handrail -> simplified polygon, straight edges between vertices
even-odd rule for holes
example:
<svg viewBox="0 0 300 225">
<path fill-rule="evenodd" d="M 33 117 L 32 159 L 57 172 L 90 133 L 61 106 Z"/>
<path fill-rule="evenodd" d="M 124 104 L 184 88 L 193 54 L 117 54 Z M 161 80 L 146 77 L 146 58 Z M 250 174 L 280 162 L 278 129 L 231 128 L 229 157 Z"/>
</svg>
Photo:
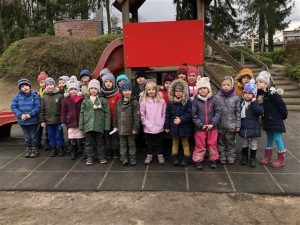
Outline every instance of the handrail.
<svg viewBox="0 0 300 225">
<path fill-rule="evenodd" d="M 209 77 L 211 82 L 216 88 L 220 89 L 221 87 L 221 82 L 218 76 L 214 71 L 209 68 L 209 66 L 204 64 L 203 68 L 203 72 L 205 76 Z"/>
</svg>

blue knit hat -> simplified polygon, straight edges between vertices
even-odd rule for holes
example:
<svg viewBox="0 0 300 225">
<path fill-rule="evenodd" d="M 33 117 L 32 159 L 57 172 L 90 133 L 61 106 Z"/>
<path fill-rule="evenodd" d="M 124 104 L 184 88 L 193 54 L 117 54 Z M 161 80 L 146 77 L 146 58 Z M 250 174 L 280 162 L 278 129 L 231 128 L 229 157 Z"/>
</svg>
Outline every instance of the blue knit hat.
<svg viewBox="0 0 300 225">
<path fill-rule="evenodd" d="M 254 96 L 255 98 L 257 95 L 257 87 L 255 83 L 255 80 L 253 79 L 251 79 L 250 82 L 247 83 L 244 88 L 243 93 L 252 93 Z"/>
<path fill-rule="evenodd" d="M 120 75 L 119 75 L 116 80 L 116 84 L 117 83 L 120 81 L 124 80 L 128 82 L 130 82 L 128 77 L 124 74 Z"/>
<path fill-rule="evenodd" d="M 31 89 L 31 85 L 29 80 L 24 78 L 20 79 L 18 82 L 18 87 L 20 91 L 22 85 L 28 85 Z"/>
<path fill-rule="evenodd" d="M 84 76 L 89 76 L 90 78 L 90 71 L 86 69 L 85 69 L 81 71 L 80 74 L 80 79 Z"/>
<path fill-rule="evenodd" d="M 122 86 L 118 89 L 122 92 L 124 91 L 122 90 L 128 89 L 132 91 L 132 87 L 131 83 L 130 83 L 126 81 L 121 85 Z"/>
</svg>

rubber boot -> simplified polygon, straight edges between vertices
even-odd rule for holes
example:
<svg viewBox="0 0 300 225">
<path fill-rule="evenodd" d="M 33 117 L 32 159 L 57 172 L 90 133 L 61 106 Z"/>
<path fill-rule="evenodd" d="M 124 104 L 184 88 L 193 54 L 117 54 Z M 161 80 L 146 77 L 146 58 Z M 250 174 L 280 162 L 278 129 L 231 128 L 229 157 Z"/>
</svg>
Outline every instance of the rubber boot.
<svg viewBox="0 0 300 225">
<path fill-rule="evenodd" d="M 135 154 L 129 154 L 129 158 L 130 166 L 136 166 L 137 163 Z"/>
<path fill-rule="evenodd" d="M 58 156 L 57 155 L 57 149 L 55 147 L 51 147 L 51 151 L 49 156 L 52 157 Z"/>
<path fill-rule="evenodd" d="M 270 148 L 266 147 L 265 150 L 265 154 L 263 159 L 261 161 L 260 159 L 260 164 L 267 165 L 272 159 L 272 154 L 273 148 Z"/>
<path fill-rule="evenodd" d="M 174 166 L 178 166 L 179 165 L 179 161 L 177 153 L 176 155 L 172 155 L 172 162 Z"/>
<path fill-rule="evenodd" d="M 111 148 L 107 148 L 106 151 L 105 158 L 107 159 L 111 159 L 112 155 L 112 149 Z"/>
<path fill-rule="evenodd" d="M 249 152 L 248 147 L 244 147 L 246 148 L 242 148 L 242 154 L 241 165 L 247 165 L 248 163 L 248 150 Z"/>
<path fill-rule="evenodd" d="M 25 156 L 25 158 L 29 158 L 31 155 L 31 148 L 33 147 L 26 147 L 25 152 L 24 158 Z"/>
<path fill-rule="evenodd" d="M 271 164 L 272 167 L 277 168 L 278 168 L 284 165 L 285 163 L 285 152 L 278 152 L 277 155 L 277 160 Z"/>
<path fill-rule="evenodd" d="M 68 139 L 68 145 L 69 147 L 67 149 L 66 154 L 71 154 L 73 149 L 71 148 L 73 147 L 70 147 L 72 143 L 72 140 L 70 139 Z"/>
<path fill-rule="evenodd" d="M 118 159 L 119 157 L 119 149 L 115 148 L 117 149 L 113 149 L 113 157 L 114 159 Z"/>
<path fill-rule="evenodd" d="M 30 157 L 32 158 L 36 158 L 39 154 L 38 148 L 36 147 L 32 147 L 31 149 L 31 153 Z"/>
<path fill-rule="evenodd" d="M 83 159 L 87 159 L 87 155 L 85 153 L 85 139 L 83 138 L 79 140 L 79 148 L 78 155 L 82 154 L 83 158 Z"/>
<path fill-rule="evenodd" d="M 256 152 L 258 151 L 250 149 L 250 155 L 249 166 L 252 167 L 256 167 Z"/>
<path fill-rule="evenodd" d="M 71 160 L 75 160 L 77 157 L 77 144 L 76 139 L 74 142 L 73 139 L 70 143 L 69 147 L 69 151 L 71 155 Z"/>
<path fill-rule="evenodd" d="M 63 147 L 59 147 L 58 150 L 58 155 L 61 157 L 65 155 L 65 152 Z"/>
</svg>

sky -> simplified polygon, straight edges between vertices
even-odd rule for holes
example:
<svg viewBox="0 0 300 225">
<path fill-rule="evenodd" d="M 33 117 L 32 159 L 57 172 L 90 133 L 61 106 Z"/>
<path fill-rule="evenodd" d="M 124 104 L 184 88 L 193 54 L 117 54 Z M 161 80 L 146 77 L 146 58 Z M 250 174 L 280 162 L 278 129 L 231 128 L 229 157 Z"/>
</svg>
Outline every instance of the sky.
<svg viewBox="0 0 300 225">
<path fill-rule="evenodd" d="M 146 0 L 146 1 L 141 7 L 139 10 L 139 18 L 140 22 L 145 22 L 166 21 L 174 21 L 176 16 L 176 8 L 174 4 L 173 5 L 173 0 Z M 289 26 L 286 30 L 293 30 L 296 28 L 300 27 L 300 0 L 295 0 L 295 6 L 292 10 L 291 14 L 287 19 L 286 17 L 286 21 L 290 21 L 291 19 L 291 22 Z M 119 16 L 120 19 L 121 17 L 121 13 L 113 7 L 112 8 L 112 13 Z M 282 32 L 278 32 L 277 34 L 276 32 L 275 38 L 283 39 L 282 38 Z"/>
</svg>

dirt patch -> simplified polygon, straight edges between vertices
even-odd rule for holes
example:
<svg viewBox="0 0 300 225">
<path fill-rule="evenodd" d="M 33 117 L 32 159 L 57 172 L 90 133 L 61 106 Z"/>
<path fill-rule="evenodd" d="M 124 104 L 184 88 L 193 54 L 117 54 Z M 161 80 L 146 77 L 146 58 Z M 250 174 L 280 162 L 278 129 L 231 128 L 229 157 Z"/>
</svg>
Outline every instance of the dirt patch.
<svg viewBox="0 0 300 225">
<path fill-rule="evenodd" d="M 85 193 L 81 192 L 72 193 L 10 192 L 0 192 L 0 224 L 72 224 L 157 224 L 248 224 L 300 224 L 300 217 L 298 217 L 300 204 L 300 197 L 284 197 L 243 194 L 188 193 L 176 192 L 94 192 Z"/>
</svg>

